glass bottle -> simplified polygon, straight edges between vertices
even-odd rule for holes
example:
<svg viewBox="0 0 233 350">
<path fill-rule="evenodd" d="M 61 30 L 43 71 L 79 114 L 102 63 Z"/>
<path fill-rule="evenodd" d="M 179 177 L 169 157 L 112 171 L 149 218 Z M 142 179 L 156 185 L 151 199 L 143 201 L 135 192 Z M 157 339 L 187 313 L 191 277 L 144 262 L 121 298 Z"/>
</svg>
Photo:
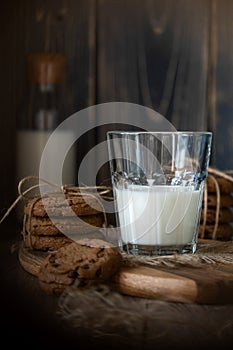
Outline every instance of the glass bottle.
<svg viewBox="0 0 233 350">
<path fill-rule="evenodd" d="M 30 84 L 30 88 L 29 101 L 26 124 L 26 128 L 38 130 L 53 130 L 59 124 L 59 108 L 58 104 L 60 96 L 59 95 L 61 89 L 61 85 L 64 81 L 65 59 L 64 55 L 60 54 L 44 53 L 35 53 L 28 56 L 28 76 Z"/>
<path fill-rule="evenodd" d="M 17 125 L 16 158 L 16 184 L 24 178 L 30 176 L 39 177 L 40 161 L 45 146 L 51 134 L 56 128 L 62 119 L 60 113 L 59 103 L 62 96 L 61 91 L 61 87 L 64 80 L 65 60 L 64 55 L 60 54 L 44 53 L 29 54 L 27 62 L 29 85 L 29 90 L 26 98 L 24 102 L 23 111 L 19 116 Z M 64 183 L 69 184 L 73 184 L 75 180 L 75 150 L 73 149 L 69 154 L 64 165 Z M 51 156 L 55 161 L 59 159 L 59 148 L 63 142 L 68 142 L 71 135 L 70 131 L 67 130 L 63 131 L 59 131 L 59 144 L 55 146 Z M 44 179 L 54 183 L 52 165 L 48 162 L 45 171 L 47 177 Z M 38 181 L 35 179 L 28 182 L 28 186 L 35 185 Z M 21 206 L 19 217 L 20 221 L 22 217 L 22 208 Z"/>
<path fill-rule="evenodd" d="M 44 53 L 34 53 L 29 55 L 27 62 L 29 87 L 27 96 L 24 102 L 23 110 L 18 117 L 17 130 L 17 148 L 16 152 L 17 160 L 16 168 L 17 176 L 17 182 L 23 178 L 29 176 L 39 176 L 39 168 L 41 156 L 45 145 L 51 133 L 59 125 L 59 109 L 58 105 L 60 88 L 64 80 L 64 76 L 65 60 L 64 55 L 60 54 Z"/>
<path fill-rule="evenodd" d="M 34 117 L 30 120 L 31 126 L 32 124 L 32 129 L 39 130 L 49 130 L 47 131 L 53 130 L 57 127 L 59 118 L 58 114 L 57 101 L 57 93 L 55 85 L 50 83 L 41 83 L 36 86 L 35 96 L 34 105 L 35 110 L 30 114 Z"/>
</svg>

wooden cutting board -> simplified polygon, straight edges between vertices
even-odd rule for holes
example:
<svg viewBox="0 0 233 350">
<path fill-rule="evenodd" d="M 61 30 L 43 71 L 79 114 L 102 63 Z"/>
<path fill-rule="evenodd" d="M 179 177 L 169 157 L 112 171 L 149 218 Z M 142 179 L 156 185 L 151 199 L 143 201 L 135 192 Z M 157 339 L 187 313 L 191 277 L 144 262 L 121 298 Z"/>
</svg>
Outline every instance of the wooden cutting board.
<svg viewBox="0 0 233 350">
<path fill-rule="evenodd" d="M 191 268 L 193 267 L 165 268 L 155 268 L 142 266 L 138 267 L 123 268 L 114 278 L 112 282 L 116 289 L 123 294 L 140 297 L 157 299 L 167 301 L 188 303 L 209 304 L 220 304 L 233 303 L 233 266 L 225 266 L 222 264 L 217 264 L 217 266 L 211 267 Z"/>
<path fill-rule="evenodd" d="M 182 265 L 176 266 L 161 266 L 151 267 L 147 266 L 127 267 L 123 267 L 109 282 L 111 286 L 122 294 L 138 297 L 156 299 L 166 301 L 187 303 L 208 304 L 228 304 L 233 303 L 233 258 L 231 263 L 202 264 L 198 266 L 186 266 Z M 40 266 L 44 259 L 47 253 L 31 251 L 21 246 L 19 250 L 19 260 L 23 268 L 35 276 L 37 276 Z"/>
</svg>

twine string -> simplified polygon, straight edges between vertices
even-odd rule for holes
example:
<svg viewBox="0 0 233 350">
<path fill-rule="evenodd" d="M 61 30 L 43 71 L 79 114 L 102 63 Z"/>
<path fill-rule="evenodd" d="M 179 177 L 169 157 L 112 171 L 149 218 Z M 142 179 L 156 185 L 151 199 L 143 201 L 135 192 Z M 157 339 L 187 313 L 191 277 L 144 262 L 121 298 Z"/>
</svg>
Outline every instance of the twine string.
<svg viewBox="0 0 233 350">
<path fill-rule="evenodd" d="M 216 179 L 213 175 L 210 175 L 215 185 L 216 191 L 216 203 L 215 218 L 215 222 L 214 229 L 212 235 L 212 239 L 216 239 L 216 236 L 219 223 L 220 204 L 221 197 L 220 194 L 220 190 L 219 185 Z"/>
<path fill-rule="evenodd" d="M 202 210 L 203 216 L 203 220 L 200 231 L 200 238 L 204 238 L 205 231 L 207 218 L 208 201 L 208 193 L 207 186 L 206 183 L 204 187 L 203 202 L 203 206 Z"/>
<path fill-rule="evenodd" d="M 23 191 L 22 189 L 23 185 L 26 181 L 38 179 L 38 178 L 33 176 L 29 176 L 27 177 L 26 177 L 21 180 L 20 181 L 18 185 L 18 196 L 16 199 L 12 204 L 7 210 L 5 214 L 3 216 L 0 221 L 0 224 L 7 218 L 15 207 L 16 207 L 20 200 L 24 199 L 23 198 L 27 199 L 28 198 L 27 195 L 35 189 L 36 189 L 40 186 L 37 184 L 38 185 L 34 185 Z M 42 181 L 47 181 L 45 180 L 44 180 Z"/>
<path fill-rule="evenodd" d="M 233 182 L 233 177 L 230 175 L 233 174 L 233 170 L 229 170 L 221 171 L 211 167 L 208 168 L 208 173 L 210 173 L 218 176 L 230 181 L 231 182 Z"/>
<path fill-rule="evenodd" d="M 32 216 L 34 206 L 38 200 L 42 197 L 46 197 L 51 194 L 59 194 L 61 190 L 64 195 L 72 195 L 83 196 L 83 195 L 91 197 L 97 199 L 103 210 L 103 214 L 106 228 L 108 224 L 107 221 L 107 217 L 103 205 L 96 194 L 87 192 L 88 191 L 98 190 L 98 195 L 102 198 L 111 200 L 113 197 L 106 195 L 112 191 L 112 187 L 102 186 L 70 187 L 66 185 L 58 185 L 50 182 L 44 179 L 33 176 L 27 176 L 19 181 L 18 188 L 18 195 L 16 199 L 8 209 L 1 219 L 0 224 L 9 216 L 12 211 L 22 199 L 28 199 L 31 197 L 27 195 L 33 191 L 33 190 L 38 189 L 45 186 L 49 186 L 58 190 L 56 191 L 46 191 L 41 197 L 36 195 L 35 200 L 32 201 L 31 206 L 29 212 L 29 216 Z M 22 189 L 25 183 L 31 181 L 29 180 L 39 181 L 39 183 L 31 186 L 25 190 Z M 23 231 L 25 234 L 25 219 L 24 222 L 23 227 Z"/>
<path fill-rule="evenodd" d="M 33 249 L 31 233 L 32 231 L 32 213 L 35 205 L 40 199 L 40 197 L 38 196 L 33 199 L 35 200 L 32 200 L 31 205 L 29 211 L 28 218 L 29 226 L 29 230 L 26 230 L 27 216 L 28 215 L 24 214 L 23 221 L 23 227 L 22 234 L 25 239 L 25 236 L 29 237 L 29 241 L 28 243 L 31 249 L 32 247 Z"/>
<path fill-rule="evenodd" d="M 230 175 L 233 174 L 233 170 L 231 170 L 221 171 L 211 167 L 209 167 L 208 170 L 208 176 L 213 182 L 215 187 L 216 195 L 216 203 L 215 218 L 215 222 L 214 227 L 211 238 L 215 240 L 217 236 L 217 232 L 219 225 L 219 218 L 221 203 L 221 196 L 220 187 L 218 181 L 216 180 L 216 176 L 219 177 L 223 178 L 228 181 L 233 182 L 233 177 Z M 201 227 L 201 229 L 200 238 L 204 238 L 204 236 L 206 225 L 207 220 L 208 204 L 208 192 L 207 185 L 205 184 L 203 200 L 203 221 Z"/>
</svg>

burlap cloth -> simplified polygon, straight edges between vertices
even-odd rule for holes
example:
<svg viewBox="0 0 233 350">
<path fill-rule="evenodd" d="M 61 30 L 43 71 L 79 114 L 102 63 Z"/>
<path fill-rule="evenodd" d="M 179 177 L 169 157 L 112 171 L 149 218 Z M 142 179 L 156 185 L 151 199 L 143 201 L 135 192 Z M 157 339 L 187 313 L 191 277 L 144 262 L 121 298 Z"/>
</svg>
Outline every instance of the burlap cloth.
<svg viewBox="0 0 233 350">
<path fill-rule="evenodd" d="M 61 296 L 59 300 L 59 314 L 62 320 L 78 334 L 83 332 L 97 340 L 102 341 L 111 340 L 113 342 L 125 344 L 137 348 L 147 349 L 154 348 L 155 344 L 161 346 L 168 343 L 177 346 L 184 342 L 195 340 L 209 343 L 211 339 L 215 342 L 230 341 L 233 336 L 233 304 L 227 305 L 205 305 L 177 303 L 126 296 L 112 290 L 106 285 L 101 285 L 92 287 L 84 292 L 74 288 L 67 289 Z M 233 242 L 223 242 L 208 240 L 200 240 L 197 253 L 193 254 L 176 255 L 160 257 L 138 257 L 124 254 L 124 262 L 126 266 L 146 265 L 151 266 L 165 265 L 172 267 L 179 265 L 197 267 L 221 263 L 233 265 Z"/>
</svg>

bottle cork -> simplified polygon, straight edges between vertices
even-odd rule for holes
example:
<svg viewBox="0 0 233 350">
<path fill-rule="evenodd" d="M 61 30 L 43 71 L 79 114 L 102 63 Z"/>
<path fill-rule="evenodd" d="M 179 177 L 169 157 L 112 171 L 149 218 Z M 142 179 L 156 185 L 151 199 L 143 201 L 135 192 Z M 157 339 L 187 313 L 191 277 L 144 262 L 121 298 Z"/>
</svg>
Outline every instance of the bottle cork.
<svg viewBox="0 0 233 350">
<path fill-rule="evenodd" d="M 33 53 L 28 55 L 28 75 L 30 83 L 49 84 L 58 84 L 64 82 L 65 72 L 65 56 L 60 53 Z"/>
</svg>

